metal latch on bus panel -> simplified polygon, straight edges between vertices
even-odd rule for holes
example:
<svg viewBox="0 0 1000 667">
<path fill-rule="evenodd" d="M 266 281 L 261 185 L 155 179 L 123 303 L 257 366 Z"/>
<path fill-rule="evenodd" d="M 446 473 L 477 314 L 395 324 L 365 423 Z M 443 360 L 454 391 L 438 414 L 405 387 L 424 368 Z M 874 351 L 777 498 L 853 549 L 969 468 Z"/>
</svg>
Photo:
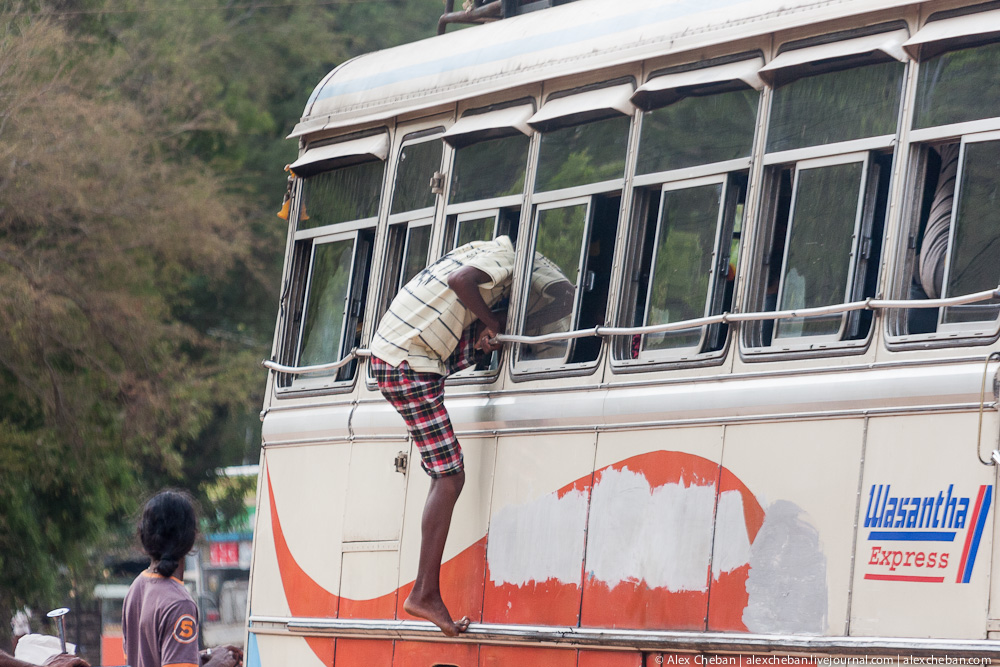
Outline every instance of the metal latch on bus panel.
<svg viewBox="0 0 1000 667">
<path fill-rule="evenodd" d="M 408 453 L 401 451 L 396 455 L 394 460 L 395 470 L 397 472 L 405 475 L 407 471 L 408 463 Z"/>
<path fill-rule="evenodd" d="M 437 195 L 442 195 L 444 192 L 445 172 L 436 171 L 430 181 L 430 189 L 432 194 Z"/>
</svg>

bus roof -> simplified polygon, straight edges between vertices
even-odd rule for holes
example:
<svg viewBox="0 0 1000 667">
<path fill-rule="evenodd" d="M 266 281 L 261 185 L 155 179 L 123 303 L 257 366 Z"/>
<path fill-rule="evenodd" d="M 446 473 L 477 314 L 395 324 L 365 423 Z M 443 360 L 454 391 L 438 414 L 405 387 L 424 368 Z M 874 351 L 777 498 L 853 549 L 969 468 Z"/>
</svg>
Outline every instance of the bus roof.
<svg viewBox="0 0 1000 667">
<path fill-rule="evenodd" d="M 687 0 L 582 0 L 572 3 L 487 24 L 360 56 L 335 68 L 316 87 L 306 105 L 304 115 L 289 137 L 381 120 L 507 88 L 704 47 L 830 19 L 920 3 L 926 0 Z"/>
</svg>

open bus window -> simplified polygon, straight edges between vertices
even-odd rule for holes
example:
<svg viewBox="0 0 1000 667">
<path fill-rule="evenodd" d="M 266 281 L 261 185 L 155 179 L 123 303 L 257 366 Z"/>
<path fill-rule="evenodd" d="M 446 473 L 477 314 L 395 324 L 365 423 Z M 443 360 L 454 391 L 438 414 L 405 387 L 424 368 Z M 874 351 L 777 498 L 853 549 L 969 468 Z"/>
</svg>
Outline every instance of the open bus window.
<svg viewBox="0 0 1000 667">
<path fill-rule="evenodd" d="M 315 238 L 297 242 L 294 263 L 297 285 L 292 295 L 292 311 L 284 351 L 293 366 L 317 365 L 339 360 L 359 344 L 367 289 L 374 230 L 360 231 Z M 311 388 L 354 379 L 357 363 L 353 361 L 337 371 L 284 379 L 281 387 Z"/>
<path fill-rule="evenodd" d="M 532 228 L 530 271 L 523 287 L 521 331 L 523 335 L 539 335 L 564 332 L 606 324 L 611 272 L 631 118 L 613 110 L 590 122 L 562 126 L 549 117 L 541 138 L 536 175 Z M 517 353 L 518 365 L 525 370 L 548 370 L 571 364 L 594 362 L 600 354 L 601 338 L 588 338 L 519 345 Z M 577 114 L 593 111 L 603 113 L 597 108 L 570 104 L 565 107 Z M 604 91 L 597 90 L 594 98 L 599 106 Z M 623 91 L 620 86 L 604 90 L 620 95 Z M 539 117 L 546 115 L 546 107 L 542 107 Z"/>
<path fill-rule="evenodd" d="M 348 163 L 338 168 L 328 160 L 319 164 L 336 167 L 325 171 L 314 171 L 315 164 L 302 159 L 303 165 L 295 171 L 306 174 L 300 186 L 294 246 L 289 275 L 282 298 L 284 330 L 279 349 L 279 362 L 293 366 L 320 365 L 340 360 L 361 343 L 372 253 L 384 167 L 379 154 L 356 154 L 343 151 L 335 154 L 336 159 Z M 321 389 L 353 381 L 357 371 L 356 360 L 335 371 L 302 375 L 278 374 L 279 389 Z M 362 139 L 313 149 L 326 158 L 340 146 L 351 146 Z"/>
<path fill-rule="evenodd" d="M 378 317 L 383 314 L 391 301 L 402 287 L 428 264 L 432 229 L 436 200 L 436 195 L 432 192 L 430 184 L 433 177 L 441 169 L 443 146 L 437 129 L 429 131 L 433 136 L 427 140 L 427 132 L 416 133 L 416 139 L 406 138 L 398 154 L 390 211 L 386 261 Z"/>
<path fill-rule="evenodd" d="M 474 241 L 487 241 L 506 234 L 516 244 L 530 142 L 524 120 L 533 113 L 534 107 L 523 100 L 468 112 L 444 137 L 455 145 L 455 150 L 448 188 L 448 202 L 442 254 Z M 458 380 L 486 372 L 494 372 L 499 368 L 500 352 L 496 352 L 480 360 L 474 367 L 454 375 Z M 510 300 L 505 297 L 494 308 L 506 308 Z"/>
<path fill-rule="evenodd" d="M 1000 281 L 1000 229 L 996 224 L 996 203 L 1000 197 L 1000 134 L 996 133 L 998 112 L 997 69 L 1000 64 L 1000 42 L 969 46 L 969 38 L 959 38 L 951 42 L 923 44 L 914 112 L 912 139 L 921 144 L 915 153 L 918 165 L 911 226 L 904 264 L 905 296 L 915 300 L 953 297 L 996 288 Z M 895 335 L 950 338 L 996 334 L 1000 305 L 994 300 L 939 309 L 908 309 L 892 320 L 891 330 Z M 962 123 L 961 134 L 956 136 L 955 123 Z M 940 22 L 930 22 L 928 27 L 939 27 Z M 914 41 L 920 42 L 921 32 Z"/>
<path fill-rule="evenodd" d="M 662 325 L 717 314 L 731 309 L 751 154 L 760 96 L 755 73 L 763 62 L 758 58 L 655 77 L 636 93 L 647 110 L 643 115 L 636 175 L 635 232 L 621 322 L 622 326 Z M 687 359 L 725 347 L 727 325 L 711 325 L 677 331 L 623 337 L 616 343 L 616 359 L 646 362 Z"/>
<path fill-rule="evenodd" d="M 772 311 L 834 306 L 875 296 L 887 204 L 894 143 L 905 68 L 898 49 L 906 33 L 897 31 L 784 52 L 788 70 L 781 69 L 782 54 L 772 61 L 767 77 L 776 87 L 768 125 L 763 220 L 765 227 L 749 310 Z M 871 311 L 853 312 L 757 322 L 744 327 L 748 347 L 780 351 L 807 350 L 869 339 L 872 320 Z"/>
</svg>

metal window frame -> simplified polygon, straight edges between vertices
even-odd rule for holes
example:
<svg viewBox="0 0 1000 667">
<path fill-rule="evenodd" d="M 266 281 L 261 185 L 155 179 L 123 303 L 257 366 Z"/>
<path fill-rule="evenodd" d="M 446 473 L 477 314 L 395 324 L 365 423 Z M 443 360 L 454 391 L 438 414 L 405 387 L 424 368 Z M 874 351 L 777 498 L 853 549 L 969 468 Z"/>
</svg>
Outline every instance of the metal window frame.
<svg viewBox="0 0 1000 667">
<path fill-rule="evenodd" d="M 294 358 L 296 367 L 300 365 L 304 329 L 309 317 L 309 299 L 312 293 L 316 252 L 319 247 L 340 241 L 351 239 L 353 243 L 351 261 L 351 275 L 347 289 L 348 301 L 357 288 L 360 229 L 341 231 L 313 238 L 303 298 L 302 317 L 297 331 Z M 330 376 L 317 377 L 313 376 L 295 376 L 288 387 L 281 387 L 276 390 L 284 394 L 302 391 L 311 391 L 354 384 L 354 378 L 339 380 L 340 368 Z M 340 338 L 337 347 L 336 361 L 346 355 L 345 345 L 347 329 L 352 317 L 349 306 L 345 308 Z"/>
<path fill-rule="evenodd" d="M 653 258 L 650 264 L 650 275 L 646 293 L 645 308 L 642 321 L 644 326 L 650 326 L 649 318 L 656 271 L 655 255 L 657 251 L 663 230 L 663 214 L 667 193 L 720 184 L 722 186 L 719 205 L 716 215 L 715 234 L 711 262 L 712 268 L 708 287 L 705 296 L 704 306 L 702 315 L 706 317 L 712 314 L 715 304 L 719 273 L 718 260 L 720 252 L 720 245 L 725 225 L 725 219 L 730 197 L 730 180 L 727 172 L 719 175 L 689 180 L 664 183 L 660 189 L 660 202 L 657 217 L 657 228 L 654 236 L 652 248 Z M 700 353 L 704 348 L 709 332 L 709 326 L 701 326 L 699 339 L 695 345 L 659 350 L 645 350 L 646 336 L 643 336 L 638 358 L 632 361 L 640 363 L 653 361 L 676 360 L 680 357 L 689 358 Z"/>
<path fill-rule="evenodd" d="M 404 281 L 403 268 L 405 267 L 409 253 L 411 240 L 414 229 L 418 229 L 426 227 L 432 228 L 434 220 L 433 214 L 431 217 L 420 218 L 406 222 L 406 231 L 404 243 L 401 255 L 400 266 L 397 282 L 396 293 L 400 291 L 404 285 Z M 431 246 L 430 239 L 428 239 L 428 253 L 425 259 L 425 269 L 429 259 Z"/>
<path fill-rule="evenodd" d="M 391 213 L 397 190 L 399 174 L 399 158 L 407 147 L 435 141 L 442 141 L 441 159 L 438 165 L 438 171 L 442 170 L 445 154 L 445 145 L 442 132 L 426 136 L 422 136 L 415 139 L 404 141 L 399 147 L 395 154 L 396 160 L 394 167 L 393 180 L 388 205 L 388 224 L 396 224 L 423 217 L 433 217 L 441 197 L 435 197 L 435 202 L 432 206 L 409 210 L 396 213 Z"/>
<path fill-rule="evenodd" d="M 593 198 L 589 196 L 580 196 L 556 201 L 536 204 L 532 213 L 531 239 L 529 248 L 530 260 L 520 294 L 520 326 L 522 335 L 527 324 L 527 307 L 531 284 L 531 275 L 534 264 L 534 255 L 537 251 L 537 241 L 540 214 L 544 211 L 586 205 L 584 230 L 580 243 L 580 259 L 578 265 L 578 273 L 571 316 L 570 331 L 574 330 L 579 318 L 579 311 L 582 299 L 581 282 L 585 275 L 587 260 L 586 245 L 591 235 L 593 220 Z M 513 370 L 517 372 L 540 372 L 564 369 L 570 366 L 568 359 L 571 355 L 574 346 L 572 341 L 567 341 L 565 352 L 561 359 L 539 359 L 529 360 L 523 358 L 523 347 L 519 344 L 514 356 Z"/>
<path fill-rule="evenodd" d="M 949 282 L 951 276 L 955 237 L 958 230 L 958 221 L 957 216 L 965 183 L 967 148 L 969 144 L 1000 142 L 1000 131 L 960 137 L 959 161 L 949 229 L 948 250 L 945 259 L 944 275 L 942 282 L 942 298 L 948 298 Z M 937 332 L 946 335 L 963 334 L 996 335 L 1000 330 L 1000 314 L 995 320 L 985 320 L 981 322 L 945 323 L 944 319 L 947 308 L 940 308 L 938 314 Z"/>
<path fill-rule="evenodd" d="M 793 223 L 799 196 L 800 173 L 805 170 L 857 163 L 862 163 L 862 169 L 856 207 L 852 241 L 847 274 L 848 278 L 844 291 L 843 303 L 850 302 L 857 280 L 857 269 L 867 197 L 870 186 L 871 154 L 867 152 L 854 152 L 796 162 L 795 167 L 782 262 L 781 273 L 776 302 L 776 310 L 782 310 L 783 299 L 787 286 L 787 266 Z M 781 348 L 782 351 L 812 347 L 815 343 L 838 343 L 843 341 L 848 325 L 848 317 L 845 313 L 841 318 L 840 326 L 836 334 L 804 336 L 780 336 L 780 321 L 775 323 L 771 343 L 767 349 Z M 778 342 L 782 340 L 799 342 L 798 343 Z"/>
<path fill-rule="evenodd" d="M 460 235 L 460 231 L 463 223 L 473 221 L 493 218 L 493 226 L 490 240 L 495 239 L 497 234 L 497 229 L 500 213 L 500 208 L 494 208 L 478 211 L 468 212 L 457 215 L 455 221 L 453 238 L 450 240 L 452 249 L 459 247 L 458 242 Z"/>
</svg>

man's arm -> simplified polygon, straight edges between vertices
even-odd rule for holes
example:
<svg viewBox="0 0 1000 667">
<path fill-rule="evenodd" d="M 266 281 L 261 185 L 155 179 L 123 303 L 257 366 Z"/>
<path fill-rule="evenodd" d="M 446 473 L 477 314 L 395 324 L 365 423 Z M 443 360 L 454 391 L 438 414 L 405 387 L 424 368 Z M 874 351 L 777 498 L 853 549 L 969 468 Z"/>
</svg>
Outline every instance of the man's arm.
<svg viewBox="0 0 1000 667">
<path fill-rule="evenodd" d="M 506 324 L 506 315 L 494 313 L 486 303 L 482 297 L 479 286 L 491 281 L 491 276 L 476 267 L 466 266 L 448 275 L 448 285 L 457 295 L 461 303 L 473 313 L 486 326 L 485 330 L 480 333 L 477 347 L 489 352 L 499 349 L 500 345 L 489 345 L 488 340 L 503 332 Z"/>
<path fill-rule="evenodd" d="M 502 322 L 491 310 L 482 297 L 478 286 L 491 281 L 491 276 L 476 267 L 466 266 L 455 271 L 448 276 L 448 285 L 457 295 L 462 304 L 474 314 L 489 328 L 495 330 L 502 328 Z"/>
</svg>

